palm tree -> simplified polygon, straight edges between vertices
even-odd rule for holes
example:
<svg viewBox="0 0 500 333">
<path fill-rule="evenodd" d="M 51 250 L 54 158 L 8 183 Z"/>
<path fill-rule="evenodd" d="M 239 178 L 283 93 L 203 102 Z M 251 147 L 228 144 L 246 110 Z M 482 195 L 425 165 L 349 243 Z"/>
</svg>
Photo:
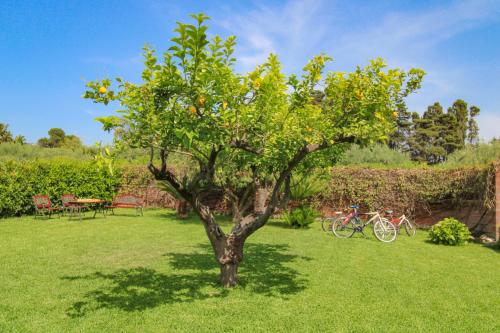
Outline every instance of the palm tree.
<svg viewBox="0 0 500 333">
<path fill-rule="evenodd" d="M 21 135 L 18 135 L 14 138 L 13 142 L 17 144 L 23 145 L 26 144 L 26 140 L 25 136 Z"/>
<path fill-rule="evenodd" d="M 8 129 L 9 126 L 7 124 L 1 123 L 0 124 L 0 143 L 8 142 L 12 142 L 13 140 L 12 134 Z"/>
</svg>

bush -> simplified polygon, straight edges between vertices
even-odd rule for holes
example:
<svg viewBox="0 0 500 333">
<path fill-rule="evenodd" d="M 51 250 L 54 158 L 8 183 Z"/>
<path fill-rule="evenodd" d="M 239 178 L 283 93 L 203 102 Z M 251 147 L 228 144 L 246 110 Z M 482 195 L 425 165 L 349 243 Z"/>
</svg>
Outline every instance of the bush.
<svg viewBox="0 0 500 333">
<path fill-rule="evenodd" d="M 54 204 L 60 204 L 60 196 L 64 193 L 72 193 L 80 197 L 93 197 L 105 199 L 110 199 L 118 187 L 120 175 L 110 175 L 108 171 L 98 168 L 94 163 L 65 160 L 51 160 L 49 161 L 33 161 L 0 163 L 0 217 L 27 214 L 33 213 L 34 209 L 32 196 L 36 194 L 45 194 L 49 195 Z"/>
<path fill-rule="evenodd" d="M 287 224 L 292 227 L 306 227 L 310 224 L 314 222 L 315 218 L 319 215 L 317 211 L 312 208 L 308 206 L 303 206 L 294 209 L 290 212 L 285 213 L 284 219 Z"/>
<path fill-rule="evenodd" d="M 467 243 L 471 238 L 471 234 L 466 225 L 454 218 L 446 218 L 430 228 L 429 234 L 431 241 L 438 244 L 453 245 L 462 245 Z"/>
</svg>

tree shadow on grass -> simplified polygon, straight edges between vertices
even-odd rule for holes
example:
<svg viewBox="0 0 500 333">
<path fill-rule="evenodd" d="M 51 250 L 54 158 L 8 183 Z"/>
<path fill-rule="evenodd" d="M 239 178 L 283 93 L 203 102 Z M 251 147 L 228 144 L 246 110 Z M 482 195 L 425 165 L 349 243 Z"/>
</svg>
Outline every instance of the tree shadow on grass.
<svg viewBox="0 0 500 333">
<path fill-rule="evenodd" d="M 494 251 L 495 252 L 499 254 L 500 254 L 500 245 L 496 244 L 489 244 L 487 245 L 483 245 L 487 248 Z"/>
<path fill-rule="evenodd" d="M 290 226 L 285 222 L 281 220 L 272 220 L 268 222 L 267 221 L 266 226 L 268 226 L 277 227 L 291 230 L 295 229 L 300 230 L 302 230 L 301 228 L 294 228 Z M 305 231 L 307 228 L 303 228 Z"/>
<path fill-rule="evenodd" d="M 66 312 L 69 317 L 82 317 L 88 313 L 101 309 L 117 309 L 130 312 L 144 310 L 166 304 L 189 302 L 211 298 L 222 298 L 228 296 L 231 291 L 219 286 L 218 281 L 219 268 L 210 247 L 198 244 L 193 253 L 166 253 L 170 266 L 178 273 L 166 274 L 150 268 L 142 267 L 123 269 L 110 273 L 96 272 L 88 275 L 78 276 L 65 276 L 60 279 L 68 281 L 85 280 L 100 280 L 101 287 L 86 293 L 81 301 L 75 302 Z M 297 270 L 286 265 L 299 260 L 311 260 L 307 258 L 288 253 L 288 245 L 250 244 L 245 245 L 245 259 L 239 270 L 240 284 L 239 288 L 252 293 L 272 297 L 286 298 L 305 289 L 307 281 Z"/>
</svg>

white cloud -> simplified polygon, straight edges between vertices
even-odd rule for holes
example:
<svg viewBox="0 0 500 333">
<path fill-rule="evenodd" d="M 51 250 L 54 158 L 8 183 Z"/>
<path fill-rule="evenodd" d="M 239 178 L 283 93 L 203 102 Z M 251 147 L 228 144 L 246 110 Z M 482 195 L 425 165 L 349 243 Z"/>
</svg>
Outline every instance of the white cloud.
<svg viewBox="0 0 500 333">
<path fill-rule="evenodd" d="M 489 20 L 499 19 L 500 9 L 498 0 L 477 0 L 457 1 L 451 4 L 419 12 L 389 12 L 373 22 L 364 22 L 346 21 L 346 17 L 353 14 L 331 1 L 315 0 L 290 0 L 281 6 L 274 6 L 257 4 L 254 9 L 242 15 L 227 9 L 222 18 L 214 17 L 214 22 L 240 38 L 238 56 L 244 58 L 244 67 L 257 65 L 269 52 L 277 51 L 293 65 L 304 62 L 304 56 L 323 51 L 335 55 L 339 53 L 357 63 L 365 61 L 376 56 L 387 57 L 393 65 L 406 66 L 421 63 L 421 57 L 425 57 L 430 48 L 439 43 Z"/>
<path fill-rule="evenodd" d="M 224 15 L 225 19 L 214 17 L 214 22 L 238 37 L 237 55 L 241 62 L 242 70 L 247 71 L 264 61 L 270 53 L 279 51 L 279 56 L 287 58 L 294 58 L 300 62 L 304 60 L 303 53 L 312 50 L 318 50 L 317 45 L 325 36 L 327 25 L 319 24 L 315 21 L 324 15 L 320 12 L 324 2 L 320 0 L 307 0 L 303 1 L 288 1 L 281 7 L 275 7 L 263 5 L 256 5 L 256 8 L 243 15 L 230 12 Z"/>
<path fill-rule="evenodd" d="M 345 35 L 342 44 L 345 50 L 358 55 L 373 57 L 374 52 L 397 61 L 405 62 L 407 58 L 415 58 L 423 55 L 432 47 L 442 41 L 450 38 L 459 33 L 473 28 L 487 20 L 498 19 L 499 11 L 499 1 L 479 0 L 469 0 L 467 1 L 459 1 L 447 6 L 443 6 L 419 13 L 409 13 L 393 12 L 388 14 L 380 21 L 364 30 Z"/>
<path fill-rule="evenodd" d="M 242 64 L 245 68 L 250 69 L 254 67 L 258 64 L 264 62 L 269 54 L 275 52 L 274 44 L 270 38 L 257 32 L 252 34 L 248 37 L 249 47 L 255 50 L 255 51 L 248 55 L 242 54 L 239 58 Z"/>
</svg>

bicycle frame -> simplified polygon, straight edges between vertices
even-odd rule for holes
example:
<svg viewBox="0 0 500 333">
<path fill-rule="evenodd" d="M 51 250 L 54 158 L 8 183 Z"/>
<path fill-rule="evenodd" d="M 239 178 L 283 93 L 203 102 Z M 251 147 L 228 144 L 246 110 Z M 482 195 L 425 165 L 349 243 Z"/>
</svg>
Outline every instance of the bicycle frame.
<svg viewBox="0 0 500 333">
<path fill-rule="evenodd" d="M 398 228 L 402 227 L 401 226 L 404 222 L 408 222 L 409 224 L 409 221 L 406 216 L 405 214 L 404 214 L 399 217 L 395 218 L 391 218 L 393 217 L 391 216 L 390 222 L 396 226 Z"/>
<path fill-rule="evenodd" d="M 357 225 L 353 223 L 353 228 L 355 232 L 359 232 L 366 236 L 363 231 L 366 226 L 381 218 L 380 213 L 378 212 L 373 212 L 365 213 L 365 215 L 372 215 L 372 217 L 371 218 L 364 222 L 359 218 L 359 214 L 358 213 L 357 208 L 353 208 L 353 211 L 349 214 L 346 217 L 342 223 L 344 226 L 348 223 L 353 219 L 359 220 L 360 224 L 361 225 Z"/>
<path fill-rule="evenodd" d="M 401 229 L 405 229 L 408 236 L 415 236 L 416 232 L 416 226 L 409 221 L 408 217 L 404 214 L 403 213 L 400 217 L 394 218 L 393 219 L 393 214 L 392 210 L 388 210 L 387 212 L 386 210 L 386 216 L 390 218 L 388 219 L 395 228 L 399 235 Z"/>
</svg>

